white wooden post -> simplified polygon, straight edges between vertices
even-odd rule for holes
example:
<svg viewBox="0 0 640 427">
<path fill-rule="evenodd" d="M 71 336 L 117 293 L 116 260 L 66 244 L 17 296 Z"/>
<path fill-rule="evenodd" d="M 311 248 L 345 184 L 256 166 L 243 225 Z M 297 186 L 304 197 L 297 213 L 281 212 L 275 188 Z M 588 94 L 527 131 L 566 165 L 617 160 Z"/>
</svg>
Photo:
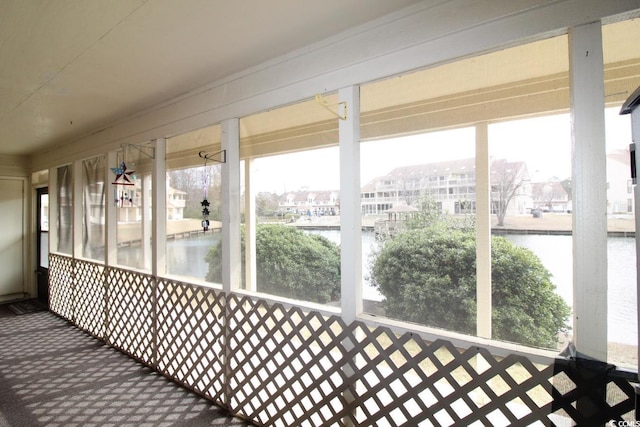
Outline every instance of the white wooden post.
<svg viewBox="0 0 640 427">
<path fill-rule="evenodd" d="M 49 168 L 49 176 L 48 180 L 49 190 L 49 205 L 48 209 L 49 227 L 49 248 L 48 253 L 50 254 L 58 251 L 58 242 L 59 238 L 58 233 L 59 225 L 59 212 L 58 207 L 59 201 L 58 196 L 59 192 L 58 185 L 58 167 Z"/>
<path fill-rule="evenodd" d="M 491 196 L 489 147 L 488 146 L 488 126 L 486 122 L 477 124 L 475 129 L 476 135 L 476 243 L 476 267 L 477 323 L 476 332 L 479 337 L 491 339 L 492 335 L 492 301 L 491 294 L 492 290 L 491 261 L 491 211 L 490 200 Z"/>
<path fill-rule="evenodd" d="M 116 197 L 114 193 L 114 185 L 111 185 L 115 178 L 111 168 L 117 166 L 117 155 L 116 151 L 111 151 L 107 153 L 106 160 L 107 164 L 104 171 L 105 187 L 105 199 L 106 203 L 105 210 L 105 264 L 108 266 L 113 266 L 117 264 L 117 216 L 118 212 L 115 203 Z"/>
<path fill-rule="evenodd" d="M 230 319 L 233 316 L 230 295 L 232 291 L 240 287 L 241 278 L 240 207 L 240 146 L 239 119 L 235 118 L 226 120 L 221 123 L 221 148 L 226 151 L 226 162 L 221 165 L 222 187 L 222 280 L 223 291 L 226 297 L 225 304 L 225 315 L 224 336 L 229 337 L 231 333 Z M 224 352 L 225 376 L 226 380 L 224 386 L 225 401 L 229 402 L 231 395 L 231 385 L 229 380 L 232 376 L 230 362 L 231 347 L 230 339 L 226 338 Z"/>
<path fill-rule="evenodd" d="M 254 158 L 247 158 L 245 161 L 245 249 L 245 273 L 246 289 L 253 291 L 257 291 L 256 260 L 256 227 L 257 223 L 256 214 L 256 203 L 255 186 L 251 183 L 254 172 Z"/>
<path fill-rule="evenodd" d="M 339 119 L 340 183 L 341 262 L 341 295 L 342 317 L 346 324 L 352 323 L 362 311 L 362 254 L 361 231 L 360 176 L 360 93 L 358 85 L 339 90 L 340 109 L 339 113 L 345 119 Z M 344 392 L 344 397 L 347 402 L 355 401 L 357 393 L 357 383 L 352 383 Z M 342 368 L 347 381 L 354 381 L 357 376 L 350 364 L 347 364 Z M 346 351 L 350 351 L 353 347 L 353 343 L 348 339 L 342 343 Z M 348 426 L 353 425 L 350 417 L 345 417 L 342 422 Z M 358 360 L 353 360 L 356 365 Z"/>
<path fill-rule="evenodd" d="M 167 204 L 166 163 L 166 140 L 162 138 L 154 140 L 155 154 L 152 164 L 152 191 L 153 195 L 152 226 L 152 237 L 151 256 L 152 260 L 151 269 L 153 277 L 157 277 L 166 273 L 166 240 L 167 228 L 166 208 Z"/>
<path fill-rule="evenodd" d="M 362 253 L 361 230 L 360 177 L 360 93 L 358 85 L 339 90 L 341 114 L 346 114 L 346 120 L 339 119 L 340 169 L 340 212 L 341 234 L 341 287 L 342 317 L 346 323 L 353 322 L 362 311 Z"/>
<path fill-rule="evenodd" d="M 83 220 L 83 204 L 84 200 L 83 193 L 83 160 L 76 160 L 72 166 L 72 192 L 73 196 L 72 201 L 72 210 L 73 214 L 72 221 L 72 252 L 71 254 L 75 259 L 84 257 L 83 234 L 84 221 Z"/>
<path fill-rule="evenodd" d="M 239 120 L 235 118 L 222 121 L 221 149 L 226 150 L 226 163 L 222 163 L 222 282 L 224 292 L 228 294 L 233 290 L 240 288 L 241 277 L 240 217 L 240 167 L 239 144 Z"/>
<path fill-rule="evenodd" d="M 607 361 L 607 244 L 606 157 L 604 115 L 604 80 L 601 23 L 596 22 L 572 28 L 569 33 L 572 130 L 573 171 L 572 178 L 573 200 L 573 265 L 574 313 L 573 317 L 574 339 L 577 351 L 586 357 Z"/>
<path fill-rule="evenodd" d="M 152 248 L 152 237 L 153 233 L 152 228 L 153 222 L 151 209 L 153 205 L 151 196 L 152 186 L 152 178 L 151 174 L 145 173 L 138 179 L 141 179 L 141 195 L 140 199 L 141 207 L 141 225 L 142 229 L 141 236 L 141 245 L 143 264 L 144 269 L 148 271 L 152 270 L 153 261 Z M 166 228 L 164 234 L 164 239 L 166 243 Z"/>
</svg>

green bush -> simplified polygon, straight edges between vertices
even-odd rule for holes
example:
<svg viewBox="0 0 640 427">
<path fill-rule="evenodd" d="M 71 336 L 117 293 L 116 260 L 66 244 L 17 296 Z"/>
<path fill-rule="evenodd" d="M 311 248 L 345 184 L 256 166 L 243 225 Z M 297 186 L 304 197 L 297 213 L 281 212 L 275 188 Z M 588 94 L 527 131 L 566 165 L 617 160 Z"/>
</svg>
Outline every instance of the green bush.
<svg viewBox="0 0 640 427">
<path fill-rule="evenodd" d="M 473 232 L 442 227 L 430 227 L 410 230 L 384 242 L 373 263 L 371 280 L 385 298 L 383 303 L 387 316 L 398 319 L 468 334 L 476 334 L 476 246 Z M 553 348 L 557 346 L 559 332 L 566 330 L 570 309 L 556 292 L 548 271 L 531 251 L 514 245 L 502 237 L 492 237 L 492 332 L 494 338 L 538 347 Z"/>
<path fill-rule="evenodd" d="M 256 229 L 256 263 L 257 291 L 312 302 L 325 303 L 340 300 L 340 251 L 337 245 L 322 236 L 305 233 L 294 228 L 281 225 L 259 224 Z M 206 279 L 213 282 L 221 282 L 221 242 L 209 250 L 206 258 L 209 268 Z M 242 255 L 244 258 L 244 233 L 242 233 Z M 242 273 L 244 282 L 244 263 Z"/>
</svg>

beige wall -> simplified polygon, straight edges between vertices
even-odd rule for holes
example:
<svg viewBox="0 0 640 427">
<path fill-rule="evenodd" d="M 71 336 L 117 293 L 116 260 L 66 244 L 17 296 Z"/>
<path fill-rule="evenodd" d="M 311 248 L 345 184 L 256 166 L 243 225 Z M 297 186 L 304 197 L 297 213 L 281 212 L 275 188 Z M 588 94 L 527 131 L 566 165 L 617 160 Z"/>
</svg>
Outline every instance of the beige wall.
<svg viewBox="0 0 640 427">
<path fill-rule="evenodd" d="M 23 178 L 0 177 L 0 223 L 0 267 L 0 301 L 15 298 L 23 297 L 27 286 L 25 278 L 25 263 L 26 231 L 25 222 L 27 217 L 25 199 L 27 192 L 27 180 Z"/>
<path fill-rule="evenodd" d="M 24 297 L 29 291 L 29 281 L 25 274 L 28 259 L 26 249 L 28 245 L 28 229 L 27 225 L 29 196 L 28 185 L 28 176 L 29 162 L 27 157 L 9 156 L 0 156 L 0 272 L 0 301 Z"/>
<path fill-rule="evenodd" d="M 29 169 L 29 162 L 27 157 L 17 156 L 6 156 L 0 155 L 0 176 L 21 177 L 28 177 Z"/>
</svg>

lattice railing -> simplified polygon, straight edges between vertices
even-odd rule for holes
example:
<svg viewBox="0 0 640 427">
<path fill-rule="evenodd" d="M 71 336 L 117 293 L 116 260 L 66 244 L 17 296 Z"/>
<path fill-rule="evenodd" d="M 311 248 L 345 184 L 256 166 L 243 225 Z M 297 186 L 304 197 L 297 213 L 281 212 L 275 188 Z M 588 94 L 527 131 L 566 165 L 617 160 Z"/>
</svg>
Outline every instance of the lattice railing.
<svg viewBox="0 0 640 427">
<path fill-rule="evenodd" d="M 75 277 L 75 262 L 72 258 L 51 254 L 49 257 L 49 302 L 51 310 L 63 317 L 69 320 L 73 320 L 75 306 L 74 305 Z"/>
<path fill-rule="evenodd" d="M 75 284 L 75 305 L 74 316 L 75 322 L 79 327 L 95 336 L 103 337 L 105 333 L 106 293 L 105 268 L 101 265 L 84 262 L 76 262 L 77 280 Z"/>
<path fill-rule="evenodd" d="M 314 312 L 307 313 L 297 308 L 286 310 L 281 304 L 269 305 L 263 301 L 256 301 L 247 297 L 242 298 L 231 296 L 228 303 L 229 315 L 229 369 L 228 382 L 231 410 L 264 425 L 330 425 L 339 420 L 344 412 L 345 403 L 343 393 L 350 386 L 348 375 L 343 369 L 348 361 L 346 346 L 341 342 L 349 339 L 349 330 L 339 317 L 326 318 Z"/>
<path fill-rule="evenodd" d="M 417 333 L 397 334 L 385 327 L 372 327 L 361 320 L 347 324 L 338 316 L 328 316 L 236 294 L 227 295 L 211 288 L 188 284 L 56 255 L 50 255 L 51 309 L 81 327 L 238 415 L 264 426 L 370 426 L 414 426 L 601 425 L 611 420 L 635 420 L 633 376 L 625 375 L 611 366 L 581 361 L 557 359 L 541 366 L 522 356 L 496 357 L 487 349 L 476 346 L 461 350 L 445 339 L 426 343 Z"/>
<path fill-rule="evenodd" d="M 156 314 L 154 309 L 155 303 L 155 281 L 152 276 L 133 272 L 128 270 L 111 268 L 107 272 L 107 333 L 106 338 L 109 343 L 145 363 L 155 366 L 155 359 L 156 347 L 155 340 Z"/>
<path fill-rule="evenodd" d="M 224 295 L 213 290 L 193 285 L 163 279 L 159 281 L 157 292 L 157 368 L 168 376 L 208 397 L 224 407 L 224 352 Z"/>
</svg>

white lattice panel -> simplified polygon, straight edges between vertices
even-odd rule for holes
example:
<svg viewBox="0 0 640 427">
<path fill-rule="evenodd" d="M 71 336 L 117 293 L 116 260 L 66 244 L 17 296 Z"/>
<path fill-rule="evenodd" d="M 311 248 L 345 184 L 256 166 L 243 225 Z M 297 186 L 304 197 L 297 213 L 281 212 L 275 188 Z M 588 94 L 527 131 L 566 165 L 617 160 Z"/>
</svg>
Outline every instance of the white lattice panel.
<svg viewBox="0 0 640 427">
<path fill-rule="evenodd" d="M 74 313 L 74 301 L 73 297 L 75 285 L 74 260 L 69 257 L 53 254 L 49 254 L 49 302 L 50 310 L 59 315 L 65 318 L 73 321 Z"/>
<path fill-rule="evenodd" d="M 157 365 L 158 369 L 185 385 L 207 396 L 219 404 L 224 404 L 224 295 L 207 288 L 162 279 L 157 286 L 157 340 L 158 354 Z"/>
<path fill-rule="evenodd" d="M 155 298 L 155 283 L 152 276 L 126 270 L 113 268 L 108 270 L 107 275 L 108 284 L 107 295 L 107 303 L 109 308 L 107 318 L 107 332 L 106 337 L 109 343 L 128 353 L 134 357 L 150 365 L 154 365 L 154 354 L 155 312 L 154 308 Z"/>
<path fill-rule="evenodd" d="M 346 325 L 338 315 L 329 317 L 252 298 L 223 294 L 208 288 L 162 279 L 128 270 L 104 268 L 97 264 L 51 254 L 50 259 L 51 309 L 97 335 L 104 319 L 106 341 L 228 409 L 260 425 L 279 426 L 447 426 L 470 425 L 497 426 L 520 425 L 601 425 L 610 420 L 634 420 L 634 378 L 607 365 L 594 367 L 585 362 L 559 359 L 545 366 L 537 366 L 523 356 L 495 357 L 486 349 L 475 346 L 460 350 L 444 339 L 426 343 L 416 334 L 397 335 L 383 327 L 371 328 L 359 321 Z"/>
<path fill-rule="evenodd" d="M 587 401 L 598 409 L 597 418 L 600 423 L 623 416 L 629 420 L 633 406 L 633 387 L 625 380 L 613 380 L 586 373 L 569 364 L 534 365 L 527 357 L 513 355 L 498 359 L 482 348 L 457 349 L 450 341 L 440 340 L 429 343 L 410 333 L 397 336 L 388 328 L 369 328 L 363 321 L 345 325 L 339 317 L 328 317 L 245 298 L 229 297 L 229 393 L 231 410 L 265 425 L 286 426 L 327 426 L 331 425 L 380 426 L 445 426 L 474 425 L 493 426 L 582 424 L 589 422 L 596 414 L 575 410 L 577 401 Z M 593 391 L 599 387 L 607 388 L 606 396 Z"/>
<path fill-rule="evenodd" d="M 76 261 L 76 283 L 74 295 L 75 303 L 75 321 L 78 327 L 99 338 L 103 338 L 105 333 L 105 323 L 106 283 L 105 270 L 104 266 L 92 262 L 82 261 Z"/>
<path fill-rule="evenodd" d="M 286 310 L 281 304 L 270 306 L 264 302 L 232 296 L 229 300 L 229 375 L 228 380 L 230 407 L 233 412 L 240 413 L 264 425 L 332 425 L 343 411 L 344 404 L 343 391 L 350 386 L 342 369 L 345 362 L 345 351 L 341 343 L 345 336 L 345 328 L 341 319 L 337 317 L 326 319 L 317 313 L 306 313 L 299 309 Z"/>
</svg>

